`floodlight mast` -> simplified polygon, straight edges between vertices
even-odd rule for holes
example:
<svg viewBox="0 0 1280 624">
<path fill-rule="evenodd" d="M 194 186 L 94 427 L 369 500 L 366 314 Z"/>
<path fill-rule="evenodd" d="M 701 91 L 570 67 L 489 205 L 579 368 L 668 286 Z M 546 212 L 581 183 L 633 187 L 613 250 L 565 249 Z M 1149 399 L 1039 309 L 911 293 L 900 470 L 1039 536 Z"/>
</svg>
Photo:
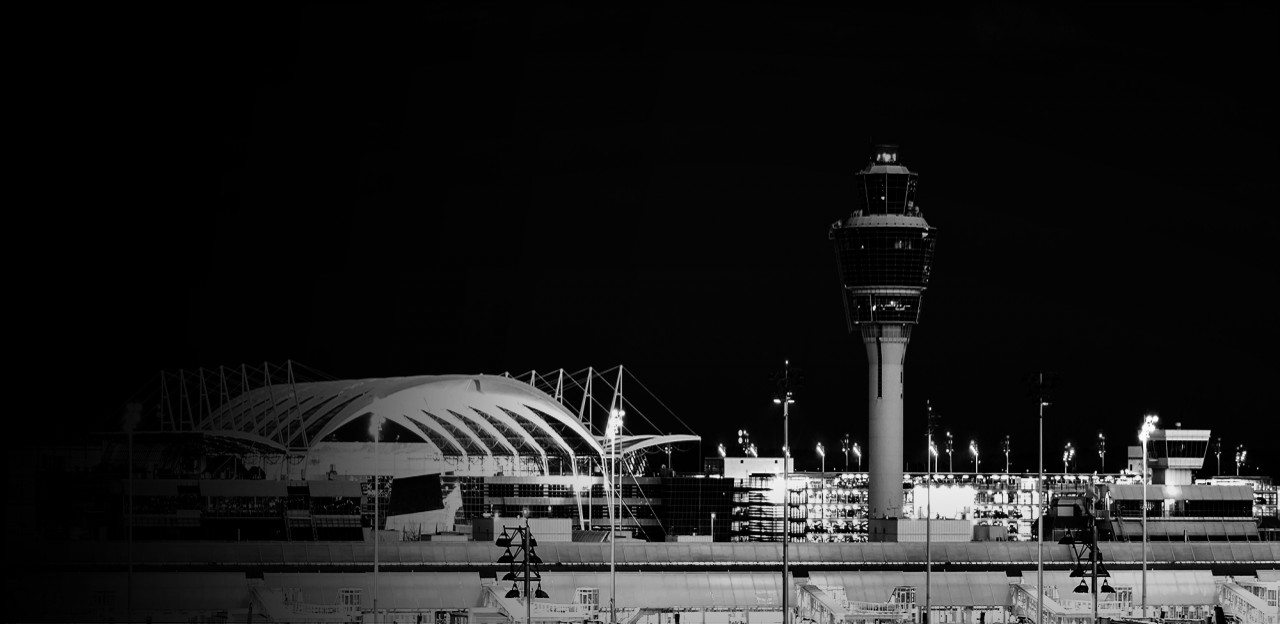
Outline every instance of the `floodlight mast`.
<svg viewBox="0 0 1280 624">
<path fill-rule="evenodd" d="M 793 395 L 795 389 L 803 379 L 802 373 L 791 366 L 789 360 L 784 360 L 784 370 L 773 375 L 778 388 L 778 395 L 772 400 L 776 404 L 781 404 L 783 409 L 783 467 L 782 472 L 783 506 L 783 549 L 782 590 L 783 624 L 791 624 L 790 609 L 789 562 L 788 548 L 790 535 L 790 509 L 789 462 L 790 457 L 789 444 L 789 406 L 795 402 Z"/>
<path fill-rule="evenodd" d="M 620 485 L 620 479 L 616 479 L 617 469 L 617 457 L 618 447 L 621 443 L 620 436 L 625 410 L 615 404 L 615 407 L 611 408 L 606 430 L 606 434 L 611 453 L 609 481 L 609 490 L 612 494 L 609 500 L 610 530 L 610 576 L 611 584 L 610 607 L 610 622 L 616 624 L 616 528 L 621 512 L 620 492 L 615 487 L 615 481 Z M 618 513 L 614 514 L 614 500 L 618 501 Z M 620 371 L 619 381 L 622 379 Z"/>
<path fill-rule="evenodd" d="M 904 358 L 913 327 L 918 323 L 922 296 L 929 283 L 937 231 L 926 222 L 916 202 L 917 175 L 899 163 L 897 145 L 879 145 L 868 164 L 855 175 L 855 206 L 851 214 L 830 226 L 829 238 L 834 242 L 849 332 L 860 334 L 868 359 L 869 449 L 874 449 L 869 465 L 869 538 L 874 541 L 896 540 L 896 533 L 885 526 L 903 517 L 903 390 Z"/>
<path fill-rule="evenodd" d="M 1147 485 L 1150 478 L 1150 472 L 1148 462 L 1148 448 L 1147 443 L 1153 433 L 1157 428 L 1156 424 L 1159 419 L 1158 415 L 1150 413 L 1144 416 L 1144 422 L 1139 432 L 1139 438 L 1142 443 L 1142 481 L 1143 485 L 1141 510 L 1142 516 L 1142 617 L 1147 617 L 1147 544 L 1148 540 L 1147 527 L 1148 504 L 1147 497 Z"/>
</svg>

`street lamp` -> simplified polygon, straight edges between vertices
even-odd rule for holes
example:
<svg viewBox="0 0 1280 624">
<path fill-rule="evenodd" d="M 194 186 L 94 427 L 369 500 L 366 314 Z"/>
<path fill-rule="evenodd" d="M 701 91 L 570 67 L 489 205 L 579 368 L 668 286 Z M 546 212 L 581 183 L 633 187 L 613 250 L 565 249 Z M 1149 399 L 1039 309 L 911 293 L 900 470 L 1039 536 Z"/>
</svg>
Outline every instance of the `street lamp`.
<svg viewBox="0 0 1280 624">
<path fill-rule="evenodd" d="M 1142 601 L 1142 617 L 1146 618 L 1147 610 L 1147 584 L 1146 579 L 1147 565 L 1147 517 L 1148 513 L 1147 486 L 1150 479 L 1150 472 L 1148 464 L 1148 450 L 1147 443 L 1151 435 L 1156 429 L 1156 424 L 1159 419 L 1158 415 L 1151 413 L 1146 415 L 1138 437 L 1142 443 L 1142 466 L 1143 498 L 1141 507 L 1142 519 L 1142 542 L 1143 546 L 1142 553 L 1143 558 L 1142 579 L 1143 596 Z"/>
<path fill-rule="evenodd" d="M 1214 450 L 1217 462 L 1217 470 L 1215 475 L 1221 475 L 1221 456 L 1222 444 L 1221 437 L 1218 437 L 1215 442 Z"/>
<path fill-rule="evenodd" d="M 1044 407 L 1051 405 L 1045 398 L 1044 394 L 1046 387 L 1043 373 L 1038 375 L 1038 389 L 1039 393 L 1038 402 L 1039 417 L 1038 446 L 1038 469 L 1036 510 L 1037 514 L 1037 612 L 1035 621 L 1040 622 L 1044 615 L 1043 599 L 1044 595 L 1043 586 L 1043 544 L 1044 540 L 1043 531 L 1044 527 L 1043 518 L 1045 510 L 1044 498 L 1045 494 L 1044 480 L 1043 419 Z"/>
<path fill-rule="evenodd" d="M 715 541 L 714 525 L 716 517 L 716 513 L 711 511 L 710 516 L 711 541 Z"/>
<path fill-rule="evenodd" d="M 842 451 L 844 455 L 845 462 L 844 467 L 845 471 L 847 472 L 849 465 L 849 454 L 851 450 L 850 441 L 850 436 L 847 432 L 842 439 Z"/>
<path fill-rule="evenodd" d="M 523 580 L 526 611 L 526 624 L 532 624 L 531 609 L 533 598 L 549 598 L 548 594 L 542 590 L 540 572 L 538 568 L 542 561 L 533 550 L 537 544 L 528 525 L 529 519 L 526 513 L 525 526 L 503 527 L 503 533 L 494 541 L 497 546 L 505 548 L 504 554 L 497 561 L 509 563 L 511 569 L 501 580 L 513 582 L 512 588 L 505 594 L 505 598 L 519 598 L 520 592 L 516 583 Z M 531 581 L 539 582 L 536 591 L 531 593 Z M 511 552 L 512 547 L 517 548 L 518 555 Z M 509 535 L 507 531 L 511 531 L 516 535 Z M 515 568 L 519 564 L 519 573 Z"/>
<path fill-rule="evenodd" d="M 926 495 L 926 576 L 924 622 L 927 624 L 931 618 L 931 529 L 932 512 L 931 507 L 932 497 L 933 475 L 932 470 L 928 470 L 928 457 L 927 464 L 925 487 Z M 936 429 L 938 417 L 932 411 L 931 403 L 927 403 L 927 417 L 926 424 L 927 444 L 930 453 L 933 457 L 933 467 L 937 468 L 937 449 L 933 439 L 933 434 Z"/>
<path fill-rule="evenodd" d="M 1096 521 L 1097 499 L 1087 494 L 1086 499 L 1088 507 L 1084 514 L 1085 527 L 1067 527 L 1067 533 L 1059 544 L 1070 544 L 1076 563 L 1069 576 L 1073 578 L 1081 578 L 1080 584 L 1074 589 L 1074 593 L 1091 593 L 1093 607 L 1093 621 L 1098 622 L 1098 593 L 1114 593 L 1114 589 L 1107 584 L 1105 578 L 1110 576 L 1102 562 L 1102 554 L 1097 547 L 1097 525 Z M 1086 550 L 1088 550 L 1088 570 L 1084 567 Z M 1098 587 L 1098 577 L 1104 577 L 1103 587 Z M 1087 585 L 1084 580 L 1087 576 L 1091 582 Z"/>
<path fill-rule="evenodd" d="M 1104 432 L 1098 432 L 1098 452 L 1100 459 L 1100 472 L 1105 474 L 1105 464 L 1106 442 L 1106 438 Z"/>
<path fill-rule="evenodd" d="M 1010 473 L 1010 463 L 1011 441 L 1011 436 L 1007 433 L 1002 443 L 1002 448 L 1003 452 L 1006 456 L 1006 473 Z"/>
<path fill-rule="evenodd" d="M 861 459 L 862 455 L 859 444 L 855 442 L 852 446 L 852 450 L 856 457 L 858 466 L 858 471 L 861 472 Z"/>
<path fill-rule="evenodd" d="M 127 446 L 127 505 L 128 523 L 127 530 L 128 552 L 127 593 L 126 607 L 127 619 L 133 619 L 133 540 L 134 514 L 133 510 L 134 478 L 133 441 L 134 432 L 142 417 L 142 405 L 138 403 L 131 403 L 127 405 L 123 423 Z"/>
<path fill-rule="evenodd" d="M 949 473 L 954 473 L 953 460 L 953 456 L 954 444 L 953 437 L 950 431 L 946 431 L 946 438 L 945 449 L 949 459 Z"/>
<path fill-rule="evenodd" d="M 927 462 L 926 469 L 930 473 L 937 469 L 937 462 L 939 454 L 936 444 L 930 439 L 928 443 L 929 459 L 932 463 Z"/>
<path fill-rule="evenodd" d="M 971 440 L 969 447 L 970 452 L 973 457 L 974 461 L 974 474 L 976 475 L 978 472 L 980 464 L 980 460 L 978 448 L 975 440 Z"/>
<path fill-rule="evenodd" d="M 617 453 L 620 442 L 620 433 L 625 412 L 622 408 L 616 407 L 611 409 L 606 433 L 612 456 L 610 463 L 610 484 L 609 489 L 612 495 L 609 499 L 610 529 L 610 553 L 611 557 L 610 566 L 611 591 L 610 600 L 610 621 L 616 624 L 616 528 L 618 520 L 614 510 L 614 500 L 618 499 L 619 494 L 614 485 L 617 473 Z M 619 506 L 618 512 L 622 511 Z"/>
<path fill-rule="evenodd" d="M 825 481 L 825 451 L 824 446 L 822 442 L 818 442 L 816 446 L 816 451 L 821 459 L 821 469 L 822 477 Z"/>
<path fill-rule="evenodd" d="M 783 624 L 791 624 L 789 597 L 789 561 L 788 550 L 790 531 L 790 489 L 788 481 L 789 435 L 789 406 L 794 403 L 793 392 L 796 385 L 803 379 L 798 370 L 793 374 L 788 360 L 784 360 L 784 370 L 775 377 L 781 397 L 772 399 L 775 404 L 781 404 L 783 408 L 784 450 L 782 481 L 784 494 L 783 551 L 782 588 Z"/>
<path fill-rule="evenodd" d="M 379 416 L 371 414 L 370 427 L 370 432 L 373 438 L 374 463 L 373 472 L 374 512 L 372 529 L 374 536 L 374 565 L 373 622 L 377 624 L 379 617 L 378 606 L 380 561 L 379 556 L 379 524 L 380 508 L 379 475 L 379 456 L 378 452 L 383 422 Z"/>
<path fill-rule="evenodd" d="M 1236 475 L 1239 476 L 1241 466 L 1245 464 L 1246 462 L 1247 451 L 1242 444 L 1237 446 L 1237 451 L 1235 456 L 1236 466 Z"/>
<path fill-rule="evenodd" d="M 1069 471 L 1069 462 L 1074 458 L 1075 450 L 1070 442 L 1067 442 L 1063 453 L 1064 475 Z"/>
</svg>

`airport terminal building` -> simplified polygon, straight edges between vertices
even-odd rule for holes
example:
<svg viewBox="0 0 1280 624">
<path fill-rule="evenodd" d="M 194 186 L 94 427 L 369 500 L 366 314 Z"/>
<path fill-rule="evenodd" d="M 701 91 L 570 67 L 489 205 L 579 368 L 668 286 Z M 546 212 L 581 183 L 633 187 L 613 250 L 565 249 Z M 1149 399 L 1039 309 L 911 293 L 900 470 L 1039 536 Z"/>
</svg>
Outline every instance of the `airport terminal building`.
<svg viewBox="0 0 1280 624">
<path fill-rule="evenodd" d="M 34 457 L 10 458 L 10 487 L 19 503 L 11 508 L 11 549 L 36 565 L 16 584 L 27 599 L 18 619 L 36 621 L 213 621 L 348 622 L 493 621 L 782 622 L 783 594 L 796 617 L 823 622 L 919 621 L 927 605 L 935 621 L 993 623 L 1034 616 L 1041 586 L 1046 620 L 1087 622 L 1097 589 L 1100 613 L 1113 618 L 1163 614 L 1166 619 L 1203 619 L 1216 604 L 1248 621 L 1275 622 L 1280 563 L 1275 486 L 1266 478 L 1199 477 L 1208 431 L 1167 432 L 1145 486 L 1140 472 L 1078 474 L 905 473 L 902 511 L 892 541 L 867 541 L 867 472 L 783 472 L 782 458 L 713 456 L 694 474 L 672 472 L 670 453 L 700 437 L 645 431 L 640 398 L 620 394 L 628 373 L 621 368 L 547 374 L 426 376 L 388 379 L 298 381 L 289 365 L 229 375 L 227 369 L 172 375 L 135 411 L 132 431 L 97 434 L 37 449 Z M 1097 535 L 1092 548 L 1106 573 L 1081 573 L 1081 517 Z M 789 540 L 788 579 L 781 576 L 783 536 Z M 1036 542 L 1042 507 L 1046 540 Z M 538 544 L 521 546 L 522 527 Z"/>
</svg>

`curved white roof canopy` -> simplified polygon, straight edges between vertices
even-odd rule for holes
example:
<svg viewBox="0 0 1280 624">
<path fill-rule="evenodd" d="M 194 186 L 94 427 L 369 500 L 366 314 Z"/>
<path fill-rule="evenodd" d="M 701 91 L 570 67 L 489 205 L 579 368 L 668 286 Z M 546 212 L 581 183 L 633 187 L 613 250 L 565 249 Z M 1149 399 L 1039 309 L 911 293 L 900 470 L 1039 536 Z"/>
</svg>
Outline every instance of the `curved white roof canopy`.
<svg viewBox="0 0 1280 624">
<path fill-rule="evenodd" d="M 322 440 L 354 420 L 370 414 L 397 423 L 444 454 L 465 456 L 469 454 L 514 456 L 524 452 L 540 456 L 545 467 L 548 451 L 573 457 L 585 454 L 601 457 L 612 450 L 604 438 L 592 435 L 565 406 L 535 387 L 511 377 L 488 375 L 446 375 L 281 384 L 255 389 L 227 402 L 196 424 L 196 430 L 212 433 L 235 432 L 235 436 L 263 441 L 278 448 L 306 448 Z M 653 446 L 699 440 L 691 435 L 622 436 L 618 452 L 623 455 Z"/>
</svg>

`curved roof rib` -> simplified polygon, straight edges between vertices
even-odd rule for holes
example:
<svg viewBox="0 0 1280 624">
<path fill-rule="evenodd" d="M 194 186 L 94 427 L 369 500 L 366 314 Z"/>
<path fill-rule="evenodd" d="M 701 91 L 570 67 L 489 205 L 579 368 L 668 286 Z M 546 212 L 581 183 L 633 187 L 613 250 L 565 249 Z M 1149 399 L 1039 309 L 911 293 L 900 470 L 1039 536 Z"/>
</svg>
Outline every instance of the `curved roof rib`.
<svg viewBox="0 0 1280 624">
<path fill-rule="evenodd" d="M 498 409 L 505 412 L 514 419 L 517 417 L 523 418 L 543 432 L 555 442 L 572 458 L 576 458 L 576 454 L 571 446 L 544 420 L 535 415 L 524 414 L 497 405 Z"/>
<path fill-rule="evenodd" d="M 493 457 L 492 451 L 489 447 L 472 428 L 466 425 L 454 414 L 447 409 L 438 414 L 424 410 L 421 411 L 428 416 L 446 422 L 465 433 L 474 442 L 478 448 L 482 449 L 488 459 L 492 461 Z"/>
<path fill-rule="evenodd" d="M 470 409 L 482 415 L 493 418 L 503 423 L 506 427 L 519 434 L 526 443 L 540 455 L 545 473 L 549 474 L 549 464 L 546 451 L 526 429 L 497 405 L 489 403 L 479 403 L 489 409 L 483 409 L 470 405 Z"/>
<path fill-rule="evenodd" d="M 472 407 L 472 410 L 447 410 L 458 418 L 467 420 L 472 423 L 493 438 L 513 456 L 518 456 L 519 452 L 500 431 L 482 415 L 478 414 Z"/>
</svg>

